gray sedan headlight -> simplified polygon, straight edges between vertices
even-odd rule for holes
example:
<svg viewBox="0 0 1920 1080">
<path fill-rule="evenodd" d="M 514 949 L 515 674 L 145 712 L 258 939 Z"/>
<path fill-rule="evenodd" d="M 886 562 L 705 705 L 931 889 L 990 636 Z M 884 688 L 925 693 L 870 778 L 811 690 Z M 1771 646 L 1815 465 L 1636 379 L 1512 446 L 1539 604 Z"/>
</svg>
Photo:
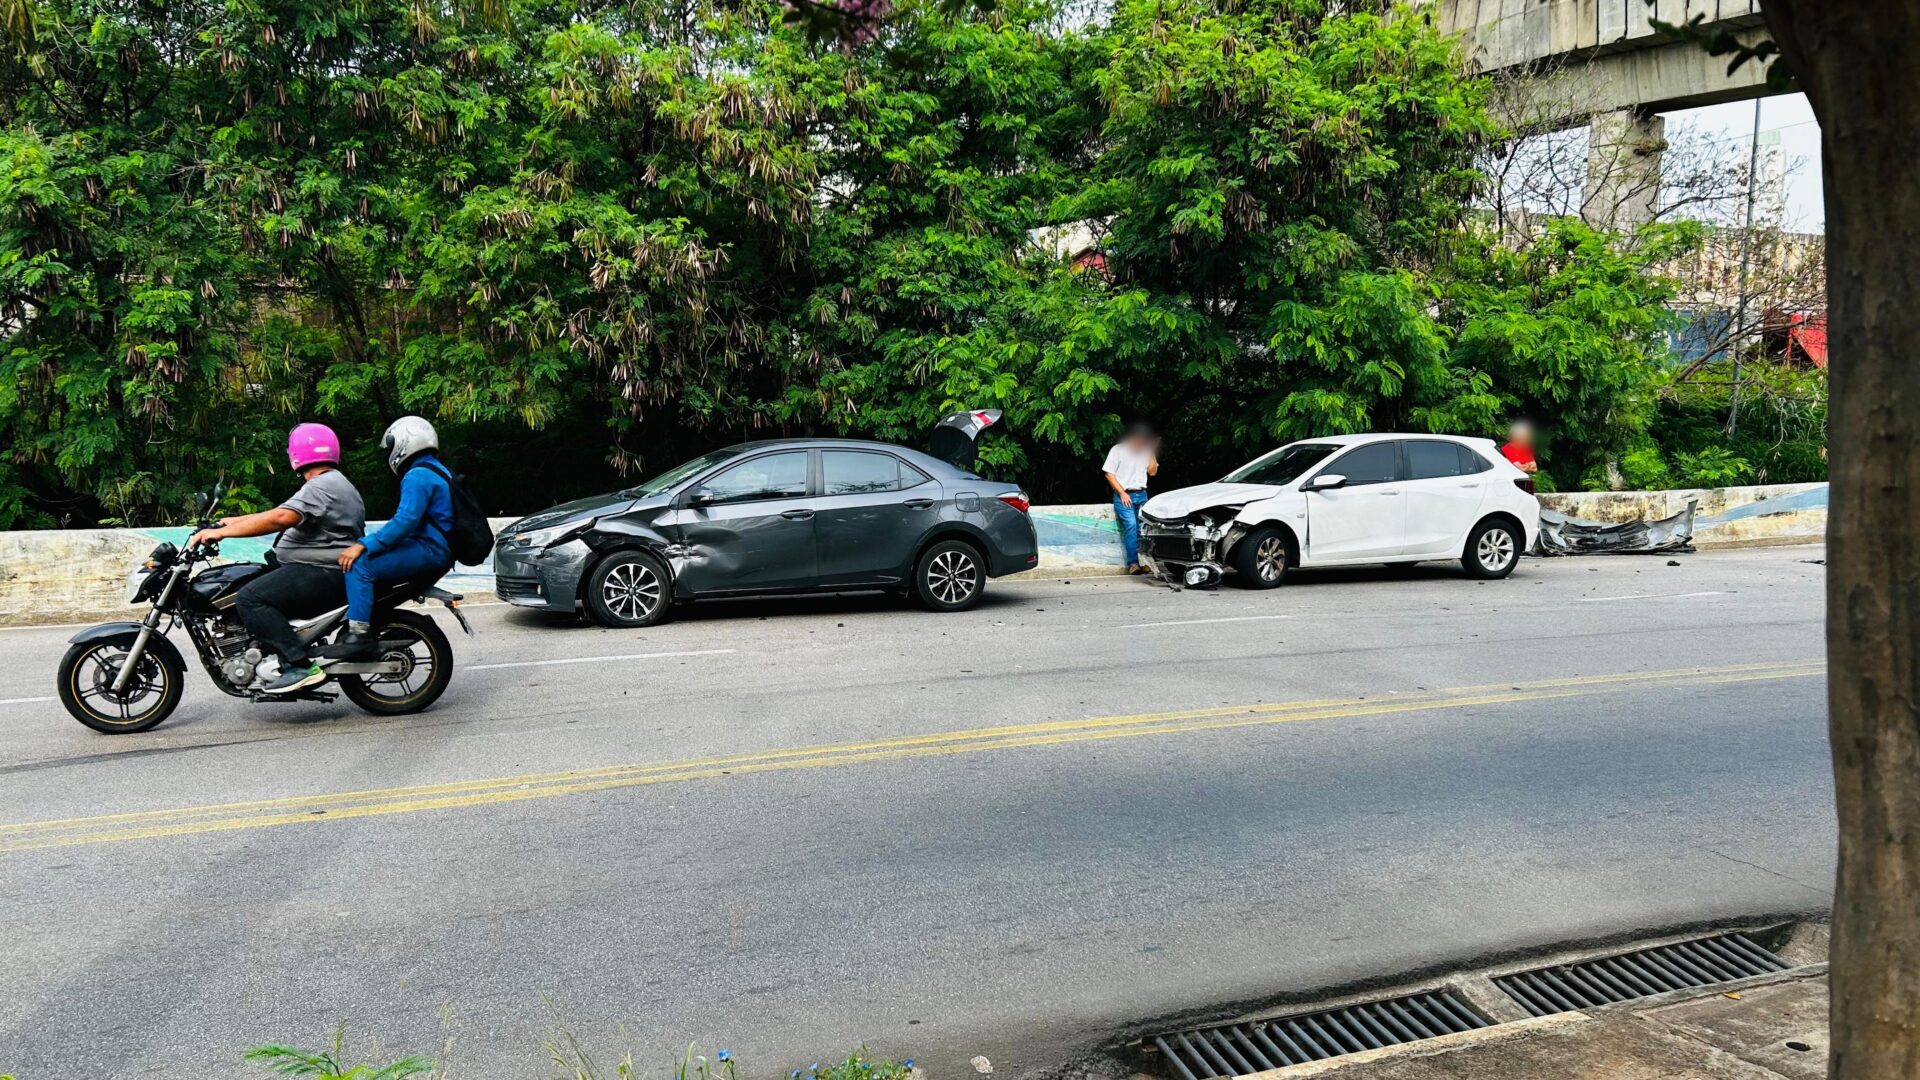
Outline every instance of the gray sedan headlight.
<svg viewBox="0 0 1920 1080">
<path fill-rule="evenodd" d="M 594 520 L 590 520 L 565 523 L 516 534 L 509 539 L 509 544 L 516 549 L 543 549 L 554 545 L 585 531 L 592 526 Z"/>
</svg>

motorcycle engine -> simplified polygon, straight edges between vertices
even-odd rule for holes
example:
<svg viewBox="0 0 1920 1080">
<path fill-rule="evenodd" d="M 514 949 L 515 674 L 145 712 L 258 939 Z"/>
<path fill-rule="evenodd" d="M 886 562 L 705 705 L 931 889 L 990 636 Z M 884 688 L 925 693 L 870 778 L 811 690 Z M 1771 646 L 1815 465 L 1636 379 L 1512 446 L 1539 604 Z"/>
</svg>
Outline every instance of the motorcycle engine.
<svg viewBox="0 0 1920 1080">
<path fill-rule="evenodd" d="M 234 618 L 227 616 L 217 620 L 209 627 L 215 652 L 219 658 L 219 669 L 223 677 L 230 685 L 243 688 L 251 685 L 261 674 L 259 668 L 265 654 L 253 640 L 250 633 Z"/>
</svg>

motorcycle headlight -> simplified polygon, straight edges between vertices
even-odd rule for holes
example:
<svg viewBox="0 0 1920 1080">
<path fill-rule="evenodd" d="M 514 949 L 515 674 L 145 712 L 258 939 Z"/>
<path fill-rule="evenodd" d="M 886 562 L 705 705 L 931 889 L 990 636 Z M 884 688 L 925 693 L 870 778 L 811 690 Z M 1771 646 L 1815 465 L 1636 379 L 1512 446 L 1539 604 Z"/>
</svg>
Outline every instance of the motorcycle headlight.
<svg viewBox="0 0 1920 1080">
<path fill-rule="evenodd" d="M 572 522 L 515 534 L 509 541 L 511 547 L 521 550 L 536 550 L 546 548 L 570 538 L 588 529 L 592 524 L 591 520 L 583 522 Z"/>
<path fill-rule="evenodd" d="M 140 594 L 148 576 L 151 572 L 149 568 L 143 565 L 135 568 L 128 576 L 126 597 L 128 603 L 137 603 L 141 598 Z"/>
</svg>

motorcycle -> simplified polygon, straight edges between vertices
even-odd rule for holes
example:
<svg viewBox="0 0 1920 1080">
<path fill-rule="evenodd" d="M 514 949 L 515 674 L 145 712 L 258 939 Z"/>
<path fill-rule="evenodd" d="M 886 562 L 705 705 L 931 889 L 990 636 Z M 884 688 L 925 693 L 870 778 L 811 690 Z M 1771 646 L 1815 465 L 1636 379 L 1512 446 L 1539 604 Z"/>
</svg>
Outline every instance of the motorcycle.
<svg viewBox="0 0 1920 1080">
<path fill-rule="evenodd" d="M 240 588 L 272 567 L 256 562 L 215 563 L 217 542 L 180 549 L 164 541 L 128 577 L 128 603 L 150 605 L 141 620 L 103 623 L 76 634 L 58 668 L 59 697 L 71 716 L 90 728 L 108 734 L 149 731 L 167 719 L 179 704 L 187 665 L 167 634 L 176 626 L 183 627 L 205 670 L 223 693 L 253 701 L 334 701 L 333 686 L 363 711 L 382 716 L 413 714 L 429 707 L 451 683 L 453 658 L 450 642 L 430 616 L 397 608 L 406 601 L 442 603 L 470 637 L 473 632 L 458 604 L 464 597 L 434 587 L 441 575 L 382 586 L 376 601 L 375 626 L 379 644 L 379 658 L 366 662 L 322 661 L 328 680 L 293 694 L 267 695 L 258 689 L 279 675 L 279 657 L 255 640 L 234 609 Z M 345 605 L 291 625 L 302 643 L 327 643 L 346 628 Z M 198 499 L 197 529 L 214 526 L 208 515 L 222 497 L 219 485 Z"/>
</svg>

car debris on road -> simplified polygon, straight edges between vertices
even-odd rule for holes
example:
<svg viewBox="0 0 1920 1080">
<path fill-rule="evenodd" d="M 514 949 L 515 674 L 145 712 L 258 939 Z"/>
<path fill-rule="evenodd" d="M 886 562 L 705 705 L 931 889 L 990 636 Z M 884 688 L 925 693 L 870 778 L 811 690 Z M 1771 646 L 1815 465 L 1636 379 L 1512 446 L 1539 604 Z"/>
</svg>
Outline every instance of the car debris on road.
<svg viewBox="0 0 1920 1080">
<path fill-rule="evenodd" d="M 1644 554 L 1692 552 L 1693 519 L 1699 502 L 1691 499 L 1681 513 L 1655 520 L 1640 520 L 1611 524 L 1572 517 L 1543 507 L 1539 513 L 1540 531 L 1534 553 L 1547 556 L 1591 554 Z"/>
</svg>

